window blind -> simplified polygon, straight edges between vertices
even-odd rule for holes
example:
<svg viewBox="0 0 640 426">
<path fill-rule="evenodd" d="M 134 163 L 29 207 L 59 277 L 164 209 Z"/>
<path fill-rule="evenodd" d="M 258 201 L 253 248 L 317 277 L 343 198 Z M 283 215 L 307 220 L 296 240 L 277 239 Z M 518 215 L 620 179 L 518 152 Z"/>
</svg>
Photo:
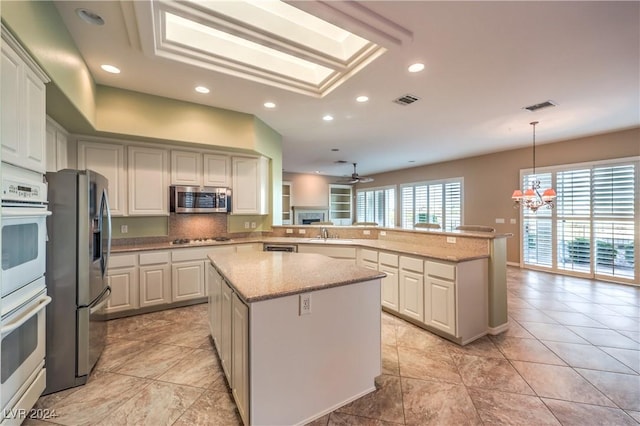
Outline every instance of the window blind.
<svg viewBox="0 0 640 426">
<path fill-rule="evenodd" d="M 362 190 L 357 191 L 356 197 L 357 221 L 364 222 L 375 222 L 382 226 L 391 227 L 395 227 L 395 205 L 396 201 L 395 196 L 395 187 L 389 188 L 381 188 Z"/>
<path fill-rule="evenodd" d="M 636 227 L 639 221 L 636 209 L 638 188 L 637 169 L 639 160 L 625 161 L 615 161 L 610 164 L 598 163 L 584 164 L 579 167 L 561 166 L 550 172 L 536 175 L 541 182 L 541 190 L 554 186 L 557 193 L 556 208 L 552 210 L 542 208 L 535 212 L 524 210 L 522 224 L 522 260 L 525 265 L 548 268 L 555 270 L 610 278 L 617 277 L 632 281 L 637 279 L 638 273 L 635 261 L 636 239 Z M 529 185 L 534 176 L 523 173 L 522 180 L 523 185 Z"/>
<path fill-rule="evenodd" d="M 423 182 L 414 184 L 406 184 L 401 187 L 401 226 L 408 229 L 412 229 L 415 223 L 438 223 L 443 229 L 452 230 L 461 223 L 462 211 L 462 178 L 457 178 L 452 180 Z"/>
</svg>

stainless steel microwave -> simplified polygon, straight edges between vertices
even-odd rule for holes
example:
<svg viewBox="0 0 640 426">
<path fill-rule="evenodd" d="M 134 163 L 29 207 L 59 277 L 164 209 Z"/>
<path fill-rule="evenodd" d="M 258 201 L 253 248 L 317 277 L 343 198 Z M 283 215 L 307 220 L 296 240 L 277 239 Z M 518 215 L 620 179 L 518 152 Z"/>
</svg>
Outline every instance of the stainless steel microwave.
<svg viewBox="0 0 640 426">
<path fill-rule="evenodd" d="M 170 212 L 181 213 L 226 213 L 230 211 L 231 207 L 231 192 L 230 188 L 216 187 L 176 186 L 170 186 Z"/>
</svg>

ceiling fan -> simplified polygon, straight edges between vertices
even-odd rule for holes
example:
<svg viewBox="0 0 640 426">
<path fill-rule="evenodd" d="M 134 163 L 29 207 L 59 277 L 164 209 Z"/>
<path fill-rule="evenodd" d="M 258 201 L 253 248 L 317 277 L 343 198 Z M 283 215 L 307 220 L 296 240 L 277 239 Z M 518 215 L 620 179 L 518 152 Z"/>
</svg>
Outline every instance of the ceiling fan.
<svg viewBox="0 0 640 426">
<path fill-rule="evenodd" d="M 356 166 L 357 168 L 357 163 L 352 163 L 353 165 L 353 173 L 352 173 L 350 178 L 346 179 L 339 180 L 337 183 L 351 184 L 362 183 L 366 183 L 374 181 L 374 179 L 370 177 L 361 176 L 357 173 Z"/>
</svg>

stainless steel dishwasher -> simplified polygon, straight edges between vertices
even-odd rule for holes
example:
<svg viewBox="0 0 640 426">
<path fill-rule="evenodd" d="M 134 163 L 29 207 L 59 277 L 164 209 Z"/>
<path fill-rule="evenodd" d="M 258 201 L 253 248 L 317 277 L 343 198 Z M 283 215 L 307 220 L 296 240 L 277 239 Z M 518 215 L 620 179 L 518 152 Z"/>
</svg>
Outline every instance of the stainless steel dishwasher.
<svg viewBox="0 0 640 426">
<path fill-rule="evenodd" d="M 263 251 L 280 252 L 297 252 L 297 245 L 293 244 L 287 244 L 269 243 L 265 243 L 263 246 Z"/>
</svg>

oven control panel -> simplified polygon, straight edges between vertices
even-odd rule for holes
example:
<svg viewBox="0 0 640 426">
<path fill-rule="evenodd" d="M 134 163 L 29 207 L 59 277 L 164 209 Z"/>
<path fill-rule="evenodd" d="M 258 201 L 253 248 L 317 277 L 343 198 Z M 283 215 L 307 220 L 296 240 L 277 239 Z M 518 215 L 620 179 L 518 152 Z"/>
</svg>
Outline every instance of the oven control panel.
<svg viewBox="0 0 640 426">
<path fill-rule="evenodd" d="M 46 183 L 34 182 L 20 181 L 6 178 L 2 180 L 2 202 L 11 201 L 15 201 L 31 203 L 42 203 L 46 202 Z"/>
</svg>

